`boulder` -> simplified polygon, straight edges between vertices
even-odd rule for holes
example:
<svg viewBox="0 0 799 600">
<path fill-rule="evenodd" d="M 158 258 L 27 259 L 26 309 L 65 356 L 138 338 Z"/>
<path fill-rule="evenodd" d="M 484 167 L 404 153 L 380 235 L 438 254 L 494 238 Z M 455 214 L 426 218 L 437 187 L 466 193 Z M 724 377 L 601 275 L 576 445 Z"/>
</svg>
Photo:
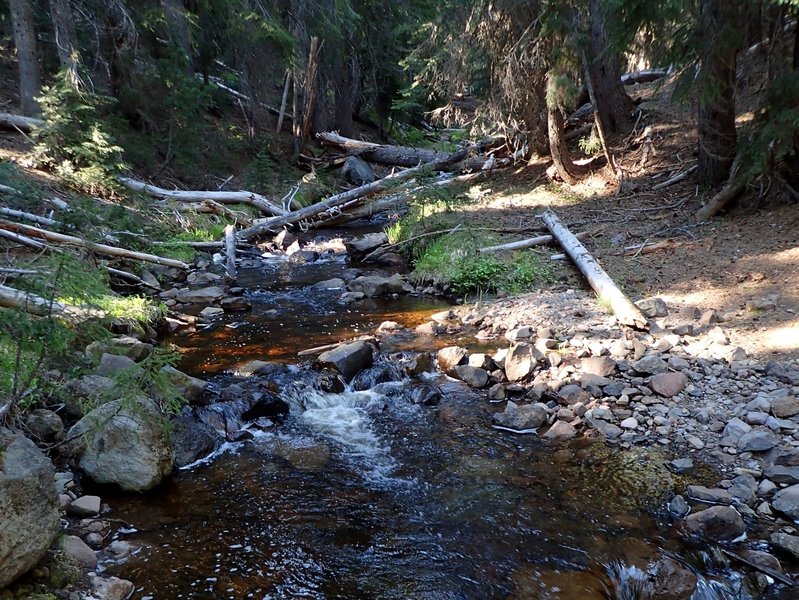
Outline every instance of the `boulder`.
<svg viewBox="0 0 799 600">
<path fill-rule="evenodd" d="M 46 409 L 35 409 L 28 413 L 25 423 L 28 432 L 32 437 L 41 442 L 46 443 L 58 442 L 64 439 L 64 424 L 60 417 L 53 411 Z"/>
<path fill-rule="evenodd" d="M 153 345 L 148 343 L 143 342 L 136 338 L 131 336 L 120 336 L 107 341 L 97 341 L 90 344 L 86 349 L 86 354 L 94 357 L 98 357 L 105 353 L 124 355 L 138 362 L 149 356 L 153 349 Z"/>
<path fill-rule="evenodd" d="M 241 312 L 250 310 L 252 306 L 251 302 L 242 296 L 230 296 L 222 299 L 220 305 L 224 312 Z"/>
<path fill-rule="evenodd" d="M 782 532 L 778 532 L 771 535 L 770 542 L 773 546 L 785 552 L 793 557 L 794 559 L 799 560 L 799 536 L 791 535 Z"/>
<path fill-rule="evenodd" d="M 223 440 L 212 426 L 188 416 L 180 416 L 172 421 L 171 434 L 171 442 L 175 457 L 175 464 L 179 469 L 209 455 L 219 448 Z"/>
<path fill-rule="evenodd" d="M 363 293 L 365 297 L 376 297 L 398 293 L 408 293 L 413 291 L 413 287 L 399 275 L 395 275 L 391 277 L 385 277 L 373 275 L 359 277 L 351 281 L 347 286 L 350 291 Z"/>
<path fill-rule="evenodd" d="M 83 416 L 85 406 L 94 406 L 108 399 L 116 383 L 111 378 L 99 375 L 87 375 L 82 377 L 68 381 L 63 388 L 63 397 L 66 411 L 70 416 L 77 417 Z"/>
<path fill-rule="evenodd" d="M 141 369 L 141 367 L 137 366 L 135 361 L 127 356 L 105 353 L 101 357 L 100 361 L 94 372 L 95 375 L 106 377 L 111 377 L 125 370 L 132 369 Z"/>
<path fill-rule="evenodd" d="M 67 513 L 73 516 L 80 517 L 91 517 L 99 514 L 101 507 L 101 500 L 99 496 L 87 495 L 78 498 L 69 504 L 66 509 Z"/>
<path fill-rule="evenodd" d="M 162 417 L 153 401 L 146 398 L 137 398 L 132 400 L 116 400 L 94 409 L 70 429 L 69 438 L 75 438 L 71 448 L 81 470 L 98 483 L 113 483 L 127 491 L 145 491 L 156 486 L 174 469 L 174 455 L 171 443 L 163 425 Z"/>
<path fill-rule="evenodd" d="M 782 441 L 781 437 L 769 429 L 764 427 L 756 427 L 741 436 L 736 445 L 737 449 L 741 452 L 761 452 L 769 450 L 778 445 Z"/>
<path fill-rule="evenodd" d="M 61 541 L 61 547 L 64 553 L 80 565 L 88 569 L 93 569 L 97 567 L 98 561 L 96 554 L 81 538 L 74 535 L 65 535 Z"/>
<path fill-rule="evenodd" d="M 538 361 L 543 360 L 543 354 L 532 345 L 527 343 L 521 342 L 511 346 L 504 361 L 505 372 L 509 381 L 519 381 L 531 376 L 537 365 Z"/>
<path fill-rule="evenodd" d="M 349 156 L 345 161 L 341 171 L 341 175 L 344 180 L 352 184 L 359 186 L 375 181 L 375 173 L 369 164 L 363 159 L 357 156 Z"/>
<path fill-rule="evenodd" d="M 497 425 L 511 429 L 521 431 L 535 429 L 543 425 L 547 420 L 547 410 L 545 405 L 539 403 L 519 405 L 509 400 L 504 411 L 493 415 L 493 421 Z"/>
<path fill-rule="evenodd" d="M 341 345 L 334 349 L 323 353 L 319 356 L 317 361 L 320 366 L 332 368 L 342 374 L 349 382 L 359 371 L 372 365 L 374 356 L 375 348 L 371 343 L 364 341 L 357 341 L 350 343 Z"/>
<path fill-rule="evenodd" d="M 589 425 L 599 431 L 601 434 L 610 439 L 614 439 L 620 436 L 624 432 L 621 428 L 604 420 L 595 418 L 587 418 Z"/>
<path fill-rule="evenodd" d="M 799 367 L 788 365 L 790 364 L 782 364 L 771 361 L 766 364 L 765 370 L 766 374 L 782 382 L 795 386 L 799 386 Z"/>
<path fill-rule="evenodd" d="M 788 418 L 799 414 L 799 402 L 794 395 L 786 395 L 772 401 L 770 409 L 773 415 L 778 418 Z"/>
<path fill-rule="evenodd" d="M 207 383 L 203 380 L 189 375 L 172 367 L 167 365 L 160 369 L 168 378 L 174 387 L 177 394 L 183 398 L 189 403 L 196 403 L 206 389 Z"/>
<path fill-rule="evenodd" d="M 665 301 L 657 297 L 653 297 L 638 301 L 636 304 L 643 314 L 648 318 L 664 317 L 668 315 L 669 311 Z"/>
<path fill-rule="evenodd" d="M 461 380 L 471 387 L 476 388 L 482 388 L 486 386 L 488 382 L 488 374 L 484 369 L 467 365 L 459 365 L 454 368 L 453 371 L 454 376 Z"/>
<path fill-rule="evenodd" d="M 669 397 L 675 396 L 685 388 L 688 382 L 687 376 L 681 372 L 667 372 L 654 375 L 649 382 L 649 386 L 653 391 L 662 396 Z"/>
<path fill-rule="evenodd" d="M 612 374 L 617 370 L 617 362 L 606 356 L 592 356 L 582 360 L 581 365 L 581 371 L 584 373 L 596 375 L 602 377 L 606 377 Z"/>
<path fill-rule="evenodd" d="M 654 590 L 650 600 L 691 600 L 697 587 L 697 576 L 688 568 L 679 562 L 667 556 L 665 556 L 658 560 L 654 568 L 655 575 Z"/>
<path fill-rule="evenodd" d="M 569 440 L 573 438 L 577 435 L 576 429 L 569 423 L 563 420 L 557 420 L 543 436 L 543 438 L 553 442 L 561 442 Z"/>
<path fill-rule="evenodd" d="M 791 485 L 795 484 L 799 484 L 799 467 L 790 467 L 778 465 L 773 465 L 765 468 L 763 475 L 773 482 L 779 484 L 787 484 Z"/>
<path fill-rule="evenodd" d="M 467 360 L 468 354 L 468 350 L 458 346 L 449 346 L 439 350 L 436 357 L 439 367 L 442 371 L 447 372 L 462 364 Z"/>
<path fill-rule="evenodd" d="M 772 502 L 772 508 L 777 511 L 787 516 L 791 519 L 795 521 L 799 520 L 799 484 L 795 484 L 777 492 L 774 496 Z"/>
<path fill-rule="evenodd" d="M 648 355 L 632 363 L 631 366 L 634 371 L 643 375 L 650 375 L 664 373 L 668 372 L 668 364 L 658 355 Z"/>
<path fill-rule="evenodd" d="M 55 470 L 52 464 L 33 442 L 20 433 L 0 428 L 0 590 L 33 567 L 44 554 L 60 531 L 59 504 L 54 483 Z"/>
<path fill-rule="evenodd" d="M 700 536 L 712 541 L 723 542 L 729 542 L 741 536 L 746 530 L 743 520 L 737 510 L 729 506 L 714 506 L 690 515 L 685 520 L 686 529 L 689 533 Z"/>
<path fill-rule="evenodd" d="M 135 585 L 129 581 L 112 576 L 107 578 L 103 577 L 96 577 L 92 579 L 92 586 L 94 591 L 92 596 L 98 600 L 126 600 L 131 597 L 135 589 Z"/>
<path fill-rule="evenodd" d="M 320 289 L 340 289 L 345 287 L 346 283 L 343 279 L 339 278 L 334 278 L 330 279 L 317 282 L 313 287 Z"/>
<path fill-rule="evenodd" d="M 202 309 L 198 314 L 201 319 L 208 320 L 212 320 L 219 319 L 223 317 L 225 312 L 222 308 L 209 306 Z"/>
<path fill-rule="evenodd" d="M 187 290 L 179 291 L 175 299 L 179 302 L 189 304 L 211 304 L 219 301 L 225 296 L 226 292 L 225 288 L 221 286 L 212 286 L 194 290 Z"/>
</svg>

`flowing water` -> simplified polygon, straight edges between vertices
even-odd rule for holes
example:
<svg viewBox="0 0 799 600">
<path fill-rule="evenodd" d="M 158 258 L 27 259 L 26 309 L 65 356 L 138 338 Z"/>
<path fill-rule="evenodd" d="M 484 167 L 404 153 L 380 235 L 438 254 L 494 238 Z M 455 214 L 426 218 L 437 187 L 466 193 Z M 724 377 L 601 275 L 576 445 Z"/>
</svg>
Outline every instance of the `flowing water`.
<svg viewBox="0 0 799 600">
<path fill-rule="evenodd" d="M 227 445 L 213 458 L 181 471 L 155 491 L 140 496 L 104 494 L 113 508 L 112 517 L 131 526 L 121 527 L 114 537 L 131 542 L 139 550 L 122 563 L 105 562 L 106 572 L 134 581 L 139 599 L 212 598 L 480 599 L 501 598 L 606 598 L 609 566 L 614 565 L 619 579 L 632 582 L 650 562 L 667 552 L 703 574 L 694 599 L 748 598 L 723 591 L 740 588 L 738 575 L 709 561 L 706 553 L 683 545 L 662 510 L 664 499 L 684 485 L 663 466 L 670 457 L 656 450 L 615 451 L 602 443 L 579 442 L 561 447 L 546 446 L 533 435 L 517 435 L 490 429 L 491 413 L 498 409 L 459 383 L 439 378 L 443 396 L 437 407 L 421 406 L 408 402 L 408 382 L 381 383 L 366 391 L 325 394 L 306 386 L 287 384 L 281 393 L 292 409 L 286 420 L 256 432 L 253 440 Z M 253 311 L 201 332 L 177 336 L 171 341 L 185 350 L 184 366 L 196 374 L 224 379 L 226 371 L 251 358 L 295 360 L 297 350 L 369 330 L 387 318 L 415 325 L 443 304 L 414 298 L 339 306 L 338 294 L 305 287 L 306 281 L 290 280 L 287 284 L 251 293 Z M 344 267 L 336 262 L 308 267 L 313 280 L 325 279 Z M 243 274 L 247 287 L 256 288 L 269 274 L 254 272 Z"/>
</svg>

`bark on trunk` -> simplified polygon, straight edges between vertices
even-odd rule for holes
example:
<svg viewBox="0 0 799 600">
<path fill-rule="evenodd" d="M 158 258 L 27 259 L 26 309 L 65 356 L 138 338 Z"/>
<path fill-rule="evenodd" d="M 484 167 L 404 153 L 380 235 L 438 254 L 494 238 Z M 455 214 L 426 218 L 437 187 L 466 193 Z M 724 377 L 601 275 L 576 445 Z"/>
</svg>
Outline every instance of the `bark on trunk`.
<svg viewBox="0 0 799 600">
<path fill-rule="evenodd" d="M 40 114 L 40 107 L 36 99 L 41 95 L 41 81 L 38 58 L 36 37 L 34 26 L 32 4 L 30 0 L 9 0 L 9 6 L 19 67 L 19 89 L 21 110 L 25 115 L 34 116 Z"/>
<path fill-rule="evenodd" d="M 584 165 L 577 165 L 572 160 L 566 143 L 564 121 L 562 112 L 554 98 L 558 95 L 553 90 L 548 95 L 547 109 L 548 123 L 548 137 L 550 152 L 557 174 L 566 183 L 572 185 L 589 172 L 589 168 Z M 552 90 L 554 84 L 553 75 L 549 75 L 548 87 Z"/>
<path fill-rule="evenodd" d="M 726 180 L 736 153 L 735 102 L 735 86 L 737 41 L 736 30 L 736 6 L 727 0 L 702 0 L 700 19 L 701 38 L 703 42 L 701 58 L 699 115 L 698 174 L 699 180 L 709 185 L 716 185 Z"/>
<path fill-rule="evenodd" d="M 426 149 L 422 149 L 400 146 L 385 145 L 347 138 L 335 132 L 325 132 L 317 134 L 317 137 L 322 143 L 344 149 L 350 154 L 359 156 L 368 162 L 376 163 L 391 166 L 413 167 L 419 164 L 439 160 L 447 156 L 446 154 Z"/>
<path fill-rule="evenodd" d="M 633 108 L 633 102 L 626 93 L 622 81 L 619 54 L 610 49 L 609 38 L 606 28 L 605 19 L 600 0 L 590 0 L 590 35 L 588 67 L 595 97 L 595 110 L 606 134 L 615 134 L 627 132 L 632 126 L 631 115 Z"/>
<path fill-rule="evenodd" d="M 78 47 L 73 14 L 70 0 L 49 0 L 50 12 L 54 30 L 55 42 L 61 69 L 64 73 L 67 83 L 77 89 L 81 87 L 81 83 L 79 71 L 80 57 Z"/>
<path fill-rule="evenodd" d="M 187 75 L 192 76 L 194 75 L 190 32 L 186 9 L 182 0 L 162 0 L 162 4 L 172 44 L 179 54 L 184 64 Z"/>
<path fill-rule="evenodd" d="M 357 59 L 352 51 L 342 54 L 337 61 L 335 72 L 335 104 L 334 127 L 343 136 L 351 137 L 354 133 L 353 115 L 359 92 L 360 71 Z"/>
</svg>

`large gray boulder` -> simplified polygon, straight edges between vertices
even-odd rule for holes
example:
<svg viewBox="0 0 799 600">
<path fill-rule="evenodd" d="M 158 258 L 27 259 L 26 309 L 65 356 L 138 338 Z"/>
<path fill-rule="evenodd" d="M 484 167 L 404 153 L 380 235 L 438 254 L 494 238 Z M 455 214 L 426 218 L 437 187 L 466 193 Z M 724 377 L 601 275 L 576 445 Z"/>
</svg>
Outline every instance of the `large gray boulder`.
<svg viewBox="0 0 799 600">
<path fill-rule="evenodd" d="M 50 546 L 60 530 L 58 503 L 54 481 L 55 470 L 52 464 L 33 442 L 21 434 L 0 428 L 0 590 L 34 566 Z"/>
<path fill-rule="evenodd" d="M 368 183 L 375 181 L 375 174 L 370 165 L 364 160 L 357 156 L 349 156 L 346 160 L 342 168 L 341 173 L 342 177 L 348 182 L 359 186 Z"/>
<path fill-rule="evenodd" d="M 539 403 L 519 405 L 509 400 L 504 411 L 493 415 L 493 420 L 496 425 L 519 431 L 523 431 L 537 428 L 543 425 L 547 420 L 547 410 L 545 405 Z"/>
<path fill-rule="evenodd" d="M 158 485 L 174 469 L 174 454 L 168 433 L 163 425 L 163 419 L 152 399 L 138 398 L 131 400 L 116 400 L 95 408 L 69 430 L 69 437 L 75 439 L 72 445 L 72 451 L 81 470 L 98 483 L 112 483 L 127 491 L 145 491 Z"/>
<path fill-rule="evenodd" d="M 318 359 L 318 363 L 324 367 L 331 367 L 340 373 L 349 381 L 361 370 L 369 367 L 373 364 L 374 350 L 374 346 L 366 341 L 358 341 L 341 345 L 332 350 L 322 353 Z"/>
<path fill-rule="evenodd" d="M 359 277 L 351 281 L 348 285 L 348 289 L 352 292 L 359 292 L 363 293 L 365 297 L 376 297 L 398 293 L 409 293 L 413 291 L 413 287 L 399 275 L 395 275 L 391 277 L 385 277 L 373 275 Z"/>
<path fill-rule="evenodd" d="M 506 376 L 511 381 L 520 381 L 530 376 L 534 371 L 538 361 L 543 360 L 543 354 L 532 345 L 524 342 L 520 342 L 511 346 L 505 359 L 504 364 Z"/>
<path fill-rule="evenodd" d="M 787 516 L 794 521 L 799 520 L 799 484 L 796 484 L 780 490 L 776 493 L 772 502 L 772 508 L 781 513 Z"/>
<path fill-rule="evenodd" d="M 703 537 L 712 541 L 731 541 L 742 535 L 746 530 L 745 524 L 736 509 L 729 506 L 715 506 L 687 516 L 685 523 L 688 532 Z"/>
</svg>

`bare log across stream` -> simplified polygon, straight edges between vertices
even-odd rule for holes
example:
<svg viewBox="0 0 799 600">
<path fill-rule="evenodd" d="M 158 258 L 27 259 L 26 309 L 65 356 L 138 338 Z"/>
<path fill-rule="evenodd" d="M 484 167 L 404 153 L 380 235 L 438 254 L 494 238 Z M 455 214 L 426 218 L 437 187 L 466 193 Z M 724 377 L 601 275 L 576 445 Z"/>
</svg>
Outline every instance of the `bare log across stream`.
<svg viewBox="0 0 799 600">
<path fill-rule="evenodd" d="M 621 324 L 640 329 L 648 329 L 647 319 L 640 310 L 616 285 L 610 277 L 576 237 L 564 226 L 554 212 L 548 211 L 540 216 L 550 231 L 583 274 L 600 299 L 609 302 L 611 309 Z"/>
<path fill-rule="evenodd" d="M 338 147 L 346 151 L 350 154 L 359 156 L 369 162 L 392 166 L 414 167 L 420 163 L 427 163 L 443 159 L 448 155 L 444 153 L 428 149 L 378 144 L 344 137 L 334 132 L 324 132 L 317 134 L 318 139 L 324 144 Z"/>
<path fill-rule="evenodd" d="M 239 232 L 238 236 L 239 240 L 248 240 L 254 237 L 270 232 L 275 233 L 287 225 L 296 224 L 318 216 L 325 212 L 332 211 L 337 214 L 346 209 L 354 207 L 362 203 L 364 198 L 391 188 L 397 184 L 408 180 L 424 172 L 440 170 L 463 159 L 471 152 L 474 148 L 465 148 L 457 152 L 436 161 L 405 170 L 395 174 L 359 187 L 335 195 L 322 202 L 297 210 L 284 216 L 268 218 Z"/>
<path fill-rule="evenodd" d="M 0 229 L 10 232 L 18 233 L 46 240 L 50 242 L 70 245 L 84 248 L 99 254 L 153 263 L 184 270 L 188 270 L 191 266 L 184 262 L 151 254 L 133 251 L 122 248 L 97 243 L 73 236 L 50 231 L 36 227 L 0 219 Z"/>
<path fill-rule="evenodd" d="M 139 191 L 157 198 L 196 203 L 211 200 L 223 204 L 249 204 L 256 207 L 265 214 L 281 216 L 287 214 L 286 210 L 278 206 L 262 195 L 248 191 L 195 191 L 169 190 L 126 177 L 120 177 L 119 181 L 126 187 L 135 191 Z"/>
</svg>

